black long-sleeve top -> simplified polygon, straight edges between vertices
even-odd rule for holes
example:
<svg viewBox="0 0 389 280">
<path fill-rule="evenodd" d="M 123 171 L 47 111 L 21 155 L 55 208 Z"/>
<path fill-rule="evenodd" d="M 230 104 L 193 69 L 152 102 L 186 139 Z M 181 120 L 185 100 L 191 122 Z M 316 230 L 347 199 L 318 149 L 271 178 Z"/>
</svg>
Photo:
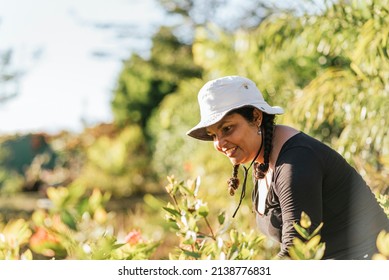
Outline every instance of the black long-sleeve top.
<svg viewBox="0 0 389 280">
<path fill-rule="evenodd" d="M 301 132 L 291 138 L 283 145 L 276 162 L 271 185 L 266 200 L 265 214 L 256 216 L 258 226 L 261 232 L 281 243 L 280 257 L 288 255 L 288 247 L 292 244 L 293 238 L 299 236 L 292 224 L 299 221 L 303 210 L 311 218 L 313 230 L 323 221 L 323 227 L 320 233 L 322 241 L 326 243 L 324 259 L 369 259 L 376 251 L 376 239 L 379 232 L 383 229 L 389 230 L 389 220 L 378 203 L 373 193 L 362 178 L 353 167 L 349 165 L 343 157 L 331 148 L 317 140 Z"/>
</svg>

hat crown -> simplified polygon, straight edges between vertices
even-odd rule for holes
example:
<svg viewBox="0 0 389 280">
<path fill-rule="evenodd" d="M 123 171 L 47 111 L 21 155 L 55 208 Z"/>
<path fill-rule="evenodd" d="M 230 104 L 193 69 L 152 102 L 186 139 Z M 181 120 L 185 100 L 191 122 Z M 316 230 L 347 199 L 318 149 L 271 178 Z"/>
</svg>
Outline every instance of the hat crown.
<svg viewBox="0 0 389 280">
<path fill-rule="evenodd" d="M 247 78 L 238 76 L 228 76 L 209 81 L 200 90 L 198 96 L 198 101 L 200 109 L 201 120 L 197 125 L 187 132 L 188 135 L 201 140 L 213 141 L 211 137 L 207 134 L 206 127 L 214 124 L 221 120 L 227 113 L 235 109 L 247 106 L 251 106 L 257 108 L 262 111 L 269 114 L 283 114 L 283 108 L 276 106 L 270 106 L 264 99 L 261 93 L 254 82 Z"/>
<path fill-rule="evenodd" d="M 203 117 L 222 112 L 257 102 L 264 101 L 263 97 L 261 93 L 253 82 L 247 78 L 236 76 L 228 76 L 207 82 L 201 89 L 198 96 L 198 101 L 199 103 L 201 116 Z"/>
</svg>

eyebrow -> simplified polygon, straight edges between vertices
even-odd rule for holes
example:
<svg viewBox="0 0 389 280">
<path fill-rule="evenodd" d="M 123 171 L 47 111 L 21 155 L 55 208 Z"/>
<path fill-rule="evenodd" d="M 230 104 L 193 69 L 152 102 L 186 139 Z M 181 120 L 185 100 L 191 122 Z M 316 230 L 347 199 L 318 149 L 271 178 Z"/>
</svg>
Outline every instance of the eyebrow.
<svg viewBox="0 0 389 280">
<path fill-rule="evenodd" d="M 230 120 L 229 119 L 227 115 L 226 118 L 220 122 L 220 124 L 216 127 L 218 131 L 225 123 L 226 123 Z M 208 129 L 206 129 L 206 133 L 208 134 L 211 133 Z"/>
</svg>

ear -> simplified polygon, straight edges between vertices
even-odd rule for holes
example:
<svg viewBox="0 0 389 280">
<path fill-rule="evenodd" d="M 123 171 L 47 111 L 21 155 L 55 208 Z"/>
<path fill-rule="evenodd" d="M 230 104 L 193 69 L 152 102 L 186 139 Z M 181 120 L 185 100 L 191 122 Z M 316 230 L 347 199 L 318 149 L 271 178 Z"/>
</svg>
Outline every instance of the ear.
<svg viewBox="0 0 389 280">
<path fill-rule="evenodd" d="M 256 108 L 255 108 L 253 112 L 253 121 L 256 125 L 257 127 L 261 125 L 262 123 L 263 116 L 263 112 Z"/>
</svg>

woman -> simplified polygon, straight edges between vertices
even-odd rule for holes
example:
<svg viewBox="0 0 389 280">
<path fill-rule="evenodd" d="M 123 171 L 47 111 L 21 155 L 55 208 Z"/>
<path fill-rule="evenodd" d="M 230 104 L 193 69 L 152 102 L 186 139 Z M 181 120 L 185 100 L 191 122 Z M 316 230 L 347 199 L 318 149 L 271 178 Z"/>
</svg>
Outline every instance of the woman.
<svg viewBox="0 0 389 280">
<path fill-rule="evenodd" d="M 270 106 L 252 81 L 246 78 L 237 76 L 228 76 L 210 81 L 203 86 L 198 95 L 201 117 L 201 121 L 186 134 L 199 140 L 212 141 L 216 150 L 226 155 L 234 166 L 233 176 L 228 182 L 231 195 L 233 195 L 239 184 L 237 176 L 239 166 L 248 163 L 248 168 L 244 168 L 245 173 L 240 204 L 244 196 L 248 171 L 253 165 L 254 186 L 252 198 L 257 224 L 262 233 L 280 242 L 281 248 L 278 257 L 288 256 L 288 249 L 294 238 L 299 236 L 293 226 L 293 222 L 298 222 L 303 210 L 312 219 L 312 230 L 322 222 L 323 226 L 320 234 L 326 245 L 325 259 L 370 259 L 376 251 L 376 239 L 379 232 L 384 229 L 389 231 L 389 221 L 370 189 L 360 175 L 334 150 L 317 140 L 291 127 L 274 124 L 275 115 L 284 113 L 282 108 Z"/>
</svg>

